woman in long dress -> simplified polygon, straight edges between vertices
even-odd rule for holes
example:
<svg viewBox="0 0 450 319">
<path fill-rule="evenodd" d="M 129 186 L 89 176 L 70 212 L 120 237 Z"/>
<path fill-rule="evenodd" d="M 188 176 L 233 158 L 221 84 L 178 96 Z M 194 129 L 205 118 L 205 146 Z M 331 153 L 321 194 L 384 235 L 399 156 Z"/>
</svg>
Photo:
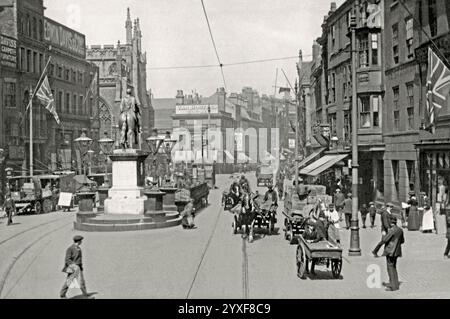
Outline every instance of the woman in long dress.
<svg viewBox="0 0 450 319">
<path fill-rule="evenodd" d="M 422 221 L 422 231 L 425 233 L 430 233 L 435 229 L 434 224 L 434 217 L 433 210 L 430 204 L 428 203 L 426 203 L 424 209 L 424 211 Z"/>
</svg>

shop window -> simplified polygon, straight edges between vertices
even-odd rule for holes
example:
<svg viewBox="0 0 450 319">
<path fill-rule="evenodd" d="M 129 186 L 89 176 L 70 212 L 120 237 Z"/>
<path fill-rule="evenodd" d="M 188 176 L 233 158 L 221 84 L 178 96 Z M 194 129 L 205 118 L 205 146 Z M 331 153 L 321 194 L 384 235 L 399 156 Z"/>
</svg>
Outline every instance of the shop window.
<svg viewBox="0 0 450 319">
<path fill-rule="evenodd" d="M 393 180 L 397 194 L 399 193 L 399 161 L 397 160 L 393 160 L 391 161 L 392 165 Z"/>
<path fill-rule="evenodd" d="M 377 180 L 376 187 L 378 191 L 382 194 L 384 193 L 384 161 L 382 160 L 377 160 Z"/>
<path fill-rule="evenodd" d="M 415 163 L 416 162 L 407 160 L 406 163 L 408 175 L 409 185 L 409 189 L 410 191 L 414 191 L 415 179 L 416 178 L 415 171 Z"/>
<path fill-rule="evenodd" d="M 13 82 L 4 82 L 4 105 L 5 107 L 14 108 L 16 107 L 16 100 L 15 102 L 16 94 L 16 84 Z"/>
</svg>

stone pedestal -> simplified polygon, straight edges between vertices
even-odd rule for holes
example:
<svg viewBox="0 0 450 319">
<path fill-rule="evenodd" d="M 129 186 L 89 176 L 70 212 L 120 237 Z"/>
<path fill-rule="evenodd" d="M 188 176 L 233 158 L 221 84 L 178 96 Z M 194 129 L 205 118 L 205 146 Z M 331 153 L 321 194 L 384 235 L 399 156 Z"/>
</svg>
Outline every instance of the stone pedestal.
<svg viewBox="0 0 450 319">
<path fill-rule="evenodd" d="M 163 200 L 165 193 L 157 189 L 153 190 L 154 189 L 150 190 L 146 190 L 144 193 L 147 198 L 145 209 L 146 215 L 147 213 L 158 212 L 163 212 Z"/>
<path fill-rule="evenodd" d="M 108 194 L 110 187 L 108 186 L 102 186 L 98 188 L 99 200 L 99 206 L 97 207 L 97 211 L 102 212 L 104 211 L 104 203 L 107 198 L 108 198 Z"/>
<path fill-rule="evenodd" d="M 80 213 L 89 212 L 93 212 L 95 197 L 96 196 L 95 192 L 79 192 L 78 194 L 77 192 L 79 211 Z"/>
<path fill-rule="evenodd" d="M 109 197 L 104 202 L 104 208 L 105 214 L 121 214 L 140 215 L 144 214 L 147 198 L 144 194 L 145 178 L 144 163 L 149 154 L 139 150 L 127 149 L 125 150 L 115 150 L 113 154 L 109 156 L 112 161 L 112 166 L 113 184 L 108 193 Z"/>
<path fill-rule="evenodd" d="M 175 194 L 178 189 L 177 188 L 169 187 L 163 187 L 159 189 L 166 194 L 164 195 L 163 200 L 163 206 L 165 211 L 177 211 L 177 206 L 175 203 Z"/>
</svg>

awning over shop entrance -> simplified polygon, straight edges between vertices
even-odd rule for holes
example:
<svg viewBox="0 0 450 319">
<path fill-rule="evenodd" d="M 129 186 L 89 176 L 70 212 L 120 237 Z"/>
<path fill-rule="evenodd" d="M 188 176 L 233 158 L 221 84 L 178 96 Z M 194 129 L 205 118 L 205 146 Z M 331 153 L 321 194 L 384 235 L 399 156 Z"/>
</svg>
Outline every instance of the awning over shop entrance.
<svg viewBox="0 0 450 319">
<path fill-rule="evenodd" d="M 334 165 L 348 156 L 348 154 L 345 154 L 341 155 L 326 155 L 322 157 L 316 161 L 300 171 L 300 174 L 305 175 L 311 176 L 315 177 Z"/>
<path fill-rule="evenodd" d="M 298 164 L 300 169 L 305 166 L 310 162 L 316 157 L 322 153 L 325 149 L 326 148 L 321 148 L 311 154 L 305 158 Z"/>
</svg>

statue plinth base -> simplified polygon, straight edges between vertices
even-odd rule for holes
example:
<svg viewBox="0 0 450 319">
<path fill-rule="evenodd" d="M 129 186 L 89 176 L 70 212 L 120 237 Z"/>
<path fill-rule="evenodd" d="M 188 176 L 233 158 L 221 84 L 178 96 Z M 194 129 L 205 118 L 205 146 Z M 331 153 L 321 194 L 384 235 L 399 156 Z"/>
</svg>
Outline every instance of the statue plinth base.
<svg viewBox="0 0 450 319">
<path fill-rule="evenodd" d="M 105 214 L 118 214 L 122 215 L 126 214 L 135 215 L 144 214 L 147 199 L 144 195 L 145 176 L 144 163 L 149 153 L 133 149 L 127 149 L 123 150 L 115 150 L 113 154 L 109 156 L 112 162 L 113 185 L 108 192 L 108 197 L 104 202 L 104 208 Z"/>
</svg>

